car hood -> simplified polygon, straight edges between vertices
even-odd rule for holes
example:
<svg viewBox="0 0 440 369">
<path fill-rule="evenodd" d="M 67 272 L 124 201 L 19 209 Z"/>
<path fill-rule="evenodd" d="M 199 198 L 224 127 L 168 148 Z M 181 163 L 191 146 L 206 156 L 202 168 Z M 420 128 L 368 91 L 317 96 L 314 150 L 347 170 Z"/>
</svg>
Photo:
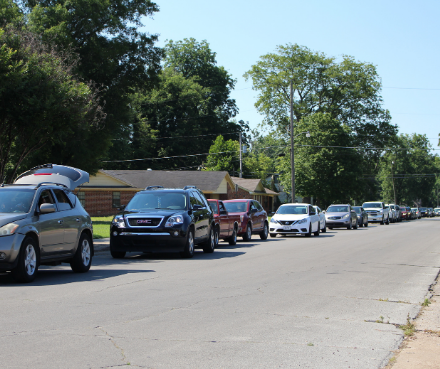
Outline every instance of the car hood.
<svg viewBox="0 0 440 369">
<path fill-rule="evenodd" d="M 72 191 L 77 187 L 89 181 L 89 173 L 79 169 L 72 167 L 54 164 L 46 164 L 41 166 L 35 167 L 17 177 L 14 183 L 17 184 L 33 184 L 37 185 L 44 182 L 51 183 L 56 183 L 64 185 Z"/>
<path fill-rule="evenodd" d="M 0 227 L 10 223 L 24 219 L 27 215 L 27 213 L 13 214 L 15 213 L 0 213 Z"/>
<path fill-rule="evenodd" d="M 276 220 L 298 220 L 303 219 L 309 217 L 309 215 L 307 214 L 275 214 L 272 218 Z"/>
<path fill-rule="evenodd" d="M 122 213 L 125 216 L 157 216 L 170 217 L 168 216 L 183 214 L 187 212 L 187 210 L 165 210 L 153 209 L 150 211 L 126 211 Z"/>
<path fill-rule="evenodd" d="M 343 212 L 326 212 L 325 216 L 328 217 L 341 217 L 341 218 L 348 214 L 351 214 L 347 212 L 341 213 Z"/>
</svg>

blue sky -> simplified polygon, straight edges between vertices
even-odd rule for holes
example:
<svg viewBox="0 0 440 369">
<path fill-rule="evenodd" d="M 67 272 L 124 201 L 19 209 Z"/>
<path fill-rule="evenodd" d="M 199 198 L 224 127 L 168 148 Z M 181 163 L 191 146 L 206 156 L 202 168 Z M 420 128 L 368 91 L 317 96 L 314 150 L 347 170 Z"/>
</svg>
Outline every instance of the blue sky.
<svg viewBox="0 0 440 369">
<path fill-rule="evenodd" d="M 256 128 L 263 118 L 254 107 L 257 91 L 252 90 L 252 83 L 243 78 L 244 73 L 265 54 L 274 52 L 277 45 L 296 43 L 337 58 L 346 55 L 353 56 L 356 60 L 374 64 L 382 80 L 384 107 L 390 110 L 393 124 L 397 124 L 401 133 L 413 133 L 426 134 L 434 148 L 438 150 L 439 119 L 440 77 L 439 61 L 440 57 L 439 33 L 440 0 L 430 0 L 418 2 L 403 0 L 360 1 L 336 0 L 330 1 L 308 0 L 304 1 L 260 0 L 249 1 L 235 0 L 212 1 L 206 0 L 155 0 L 161 10 L 151 18 L 144 19 L 144 31 L 159 35 L 159 46 L 163 46 L 170 39 L 176 41 L 192 37 L 199 41 L 206 40 L 216 54 L 218 65 L 224 66 L 237 82 L 231 97 L 235 98 L 240 112 L 236 119 L 249 121 L 251 128 Z"/>
</svg>

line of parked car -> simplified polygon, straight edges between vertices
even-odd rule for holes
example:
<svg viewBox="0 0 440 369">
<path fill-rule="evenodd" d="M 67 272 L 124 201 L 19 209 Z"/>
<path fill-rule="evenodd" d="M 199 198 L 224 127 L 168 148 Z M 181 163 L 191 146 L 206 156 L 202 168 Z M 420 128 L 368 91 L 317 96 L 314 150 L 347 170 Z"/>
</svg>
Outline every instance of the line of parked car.
<svg viewBox="0 0 440 369">
<path fill-rule="evenodd" d="M 332 204 L 324 212 L 317 206 L 305 203 L 291 203 L 281 205 L 271 219 L 258 201 L 251 199 L 239 199 L 229 200 L 207 199 L 201 191 L 194 186 L 186 186 L 182 188 L 165 188 L 161 186 L 150 186 L 135 195 L 126 206 L 122 206 L 110 224 L 110 253 L 114 259 L 124 258 L 128 252 L 162 253 L 167 252 L 179 253 L 186 258 L 193 258 L 195 248 L 202 248 L 205 253 L 213 253 L 221 239 L 235 246 L 238 237 L 249 242 L 254 234 L 265 240 L 269 237 L 293 235 L 318 236 L 330 229 L 343 227 L 349 229 L 368 226 L 371 221 L 385 224 L 427 216 L 440 215 L 440 209 L 412 208 L 379 202 L 366 202 L 361 207 L 348 204 Z M 74 272 L 83 273 L 90 269 L 94 253 L 92 220 L 72 191 L 90 179 L 88 173 L 75 168 L 51 164 L 46 164 L 31 169 L 18 177 L 14 184 L 8 185 L 2 184 L 0 188 L 0 272 L 10 272 L 18 282 L 30 282 L 34 280 L 40 265 L 57 265 L 68 262 Z"/>
</svg>

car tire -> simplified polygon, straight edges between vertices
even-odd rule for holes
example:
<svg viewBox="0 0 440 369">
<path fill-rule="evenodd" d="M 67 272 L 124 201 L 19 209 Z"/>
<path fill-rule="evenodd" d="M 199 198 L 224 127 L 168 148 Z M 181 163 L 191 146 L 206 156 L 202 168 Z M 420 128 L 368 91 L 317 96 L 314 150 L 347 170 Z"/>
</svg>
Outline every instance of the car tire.
<svg viewBox="0 0 440 369">
<path fill-rule="evenodd" d="M 347 227 L 347 230 L 351 230 L 352 228 L 352 224 L 351 221 Z"/>
<path fill-rule="evenodd" d="M 71 259 L 70 264 L 72 271 L 76 273 L 83 273 L 88 272 L 91 266 L 92 260 L 92 250 L 90 237 L 87 233 L 82 233 L 78 245 L 77 249 L 73 258 Z"/>
<path fill-rule="evenodd" d="M 315 235 L 313 236 L 320 236 L 320 225 L 318 220 L 317 231 L 312 233 Z"/>
<path fill-rule="evenodd" d="M 324 221 L 324 228 L 322 229 L 321 230 L 322 233 L 326 233 L 327 229 L 326 223 Z"/>
<path fill-rule="evenodd" d="M 218 226 L 216 226 L 215 229 L 214 234 L 214 238 L 215 248 L 217 248 L 219 244 L 219 238 L 220 230 Z"/>
<path fill-rule="evenodd" d="M 265 221 L 263 228 L 263 230 L 260 234 L 260 239 L 262 240 L 266 240 L 268 237 L 268 225 Z"/>
<path fill-rule="evenodd" d="M 16 267 L 12 270 L 12 277 L 18 282 L 24 283 L 28 283 L 32 282 L 35 278 L 38 270 L 39 262 L 39 249 L 35 240 L 31 237 L 26 237 L 22 243 L 18 257 L 18 263 Z"/>
<path fill-rule="evenodd" d="M 277 236 L 277 234 L 275 233 L 270 233 L 270 237 L 272 238 L 276 238 Z"/>
<path fill-rule="evenodd" d="M 125 257 L 126 253 L 126 252 L 113 251 L 111 250 L 110 252 L 112 257 L 116 259 L 123 259 Z"/>
<path fill-rule="evenodd" d="M 206 253 L 213 253 L 215 249 L 215 231 L 213 227 L 211 227 L 208 240 L 202 244 L 203 246 L 203 251 Z"/>
<path fill-rule="evenodd" d="M 192 258 L 194 255 L 194 235 L 193 230 L 194 229 L 190 228 L 187 233 L 187 238 L 186 243 L 184 249 L 183 253 L 182 251 L 182 256 L 186 258 Z"/>
<path fill-rule="evenodd" d="M 237 226 L 234 226 L 233 232 L 231 237 L 229 237 L 228 241 L 230 246 L 236 245 L 237 241 Z"/>
<path fill-rule="evenodd" d="M 308 232 L 304 234 L 306 238 L 307 237 L 311 237 L 312 232 L 311 229 L 311 225 L 310 223 Z"/>
<path fill-rule="evenodd" d="M 368 221 L 367 221 L 364 226 L 367 227 L 368 227 Z"/>
<path fill-rule="evenodd" d="M 380 225 L 384 225 L 384 218 L 382 218 L 381 222 L 380 220 Z"/>
<path fill-rule="evenodd" d="M 252 228 L 250 224 L 249 223 L 246 227 L 246 230 L 244 235 L 243 236 L 243 240 L 246 241 L 246 242 L 251 240 L 252 236 Z"/>
<path fill-rule="evenodd" d="M 391 224 L 390 223 L 390 220 L 388 216 L 386 223 L 385 221 L 386 226 L 387 225 Z"/>
<path fill-rule="evenodd" d="M 358 229 L 358 223 L 356 218 L 355 226 L 354 224 L 353 229 Z"/>
</svg>

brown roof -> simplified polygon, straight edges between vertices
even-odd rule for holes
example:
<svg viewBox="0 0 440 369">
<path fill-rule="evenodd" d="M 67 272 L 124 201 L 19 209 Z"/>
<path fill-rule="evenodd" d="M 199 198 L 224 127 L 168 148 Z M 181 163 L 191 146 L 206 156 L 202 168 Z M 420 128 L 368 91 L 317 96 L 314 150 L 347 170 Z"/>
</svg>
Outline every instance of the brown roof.
<svg viewBox="0 0 440 369">
<path fill-rule="evenodd" d="M 264 193 L 274 195 L 278 195 L 278 193 L 264 187 L 260 179 L 248 179 L 236 177 L 231 177 L 232 181 L 239 186 L 249 191 L 250 192 L 263 194 Z"/>
<path fill-rule="evenodd" d="M 101 170 L 101 172 L 127 183 L 136 188 L 143 188 L 154 185 L 159 185 L 170 188 L 182 188 L 187 185 L 193 185 L 205 192 L 212 192 L 216 191 L 225 177 L 230 181 L 229 175 L 227 171 L 166 171 L 144 170 Z"/>
</svg>

